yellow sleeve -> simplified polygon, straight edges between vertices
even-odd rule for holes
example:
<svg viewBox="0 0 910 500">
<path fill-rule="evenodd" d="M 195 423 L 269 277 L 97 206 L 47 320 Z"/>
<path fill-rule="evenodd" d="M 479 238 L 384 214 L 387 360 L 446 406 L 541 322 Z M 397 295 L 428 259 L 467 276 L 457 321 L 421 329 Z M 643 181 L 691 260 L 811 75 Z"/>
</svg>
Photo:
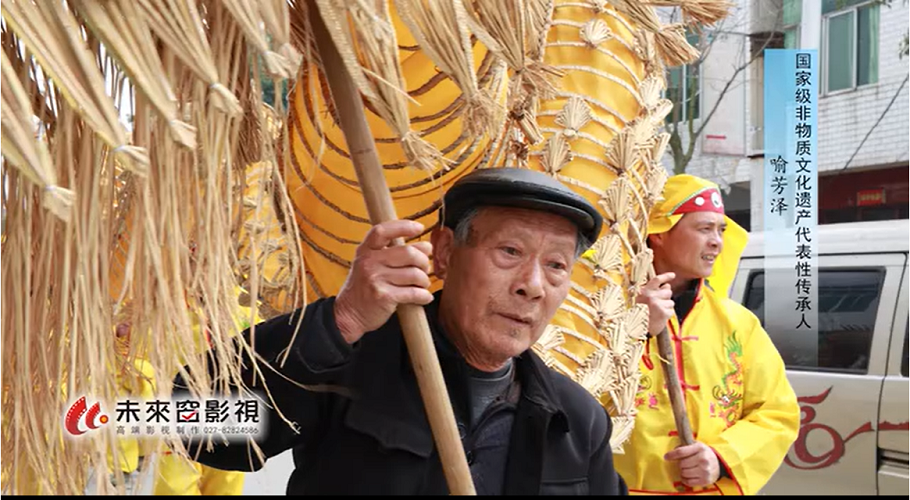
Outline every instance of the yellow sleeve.
<svg viewBox="0 0 910 500">
<path fill-rule="evenodd" d="M 721 479 L 717 484 L 723 490 L 748 495 L 755 495 L 770 479 L 781 464 L 798 433 L 800 422 L 800 410 L 796 396 L 787 378 L 784 364 L 780 355 L 754 314 L 743 308 L 739 311 L 737 324 L 747 326 L 748 336 L 744 336 L 743 357 L 743 407 L 741 419 L 707 444 L 712 447 L 733 477 Z"/>
<path fill-rule="evenodd" d="M 145 359 L 137 359 L 134 362 L 134 367 L 136 371 L 136 375 L 134 380 L 135 384 L 134 389 L 139 397 L 146 400 L 154 399 L 157 393 L 154 367 Z"/>
</svg>

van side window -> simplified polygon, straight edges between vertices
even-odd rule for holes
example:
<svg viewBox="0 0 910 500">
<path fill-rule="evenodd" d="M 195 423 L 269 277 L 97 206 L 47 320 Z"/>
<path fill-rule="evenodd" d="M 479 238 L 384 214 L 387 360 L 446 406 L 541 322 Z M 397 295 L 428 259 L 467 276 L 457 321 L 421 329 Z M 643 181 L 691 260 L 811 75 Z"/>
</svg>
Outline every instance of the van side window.
<svg viewBox="0 0 910 500">
<path fill-rule="evenodd" d="M 908 334 L 910 334 L 910 323 L 908 323 L 908 327 L 905 331 L 905 339 L 903 347 L 903 351 L 901 365 L 901 375 L 908 378 Z"/>
<path fill-rule="evenodd" d="M 817 357 L 794 339 L 794 330 L 769 328 L 765 325 L 764 296 L 764 271 L 753 271 L 750 275 L 743 304 L 759 318 L 781 355 L 788 369 L 851 373 L 863 374 L 867 372 L 870 352 L 880 296 L 885 274 L 884 268 L 820 268 L 818 275 L 818 330 Z M 906 362 L 903 368 L 906 373 Z"/>
</svg>

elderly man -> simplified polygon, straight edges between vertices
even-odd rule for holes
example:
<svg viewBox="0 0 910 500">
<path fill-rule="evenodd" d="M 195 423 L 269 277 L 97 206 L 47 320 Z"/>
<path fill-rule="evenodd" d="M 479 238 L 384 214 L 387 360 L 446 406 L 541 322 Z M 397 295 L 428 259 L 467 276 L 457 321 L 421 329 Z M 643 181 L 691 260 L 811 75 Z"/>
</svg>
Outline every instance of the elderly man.
<svg viewBox="0 0 910 500">
<path fill-rule="evenodd" d="M 276 361 L 290 343 L 300 313 L 273 319 L 256 327 L 256 351 L 273 366 L 261 370 L 281 412 L 300 429 L 298 435 L 275 414 L 269 413 L 267 434 L 259 442 L 267 459 L 293 448 L 296 467 L 287 487 L 288 494 L 446 494 L 448 489 L 395 311 L 398 304 L 424 304 L 477 494 L 626 494 L 625 484 L 615 472 L 609 440 L 613 426 L 603 407 L 581 386 L 545 366 L 531 349 L 569 292 L 574 261 L 597 238 L 603 221 L 594 206 L 547 175 L 523 169 L 502 168 L 476 171 L 459 180 L 445 195 L 442 223 L 428 241 L 390 247 L 395 238 L 412 239 L 423 232 L 422 224 L 401 219 L 374 226 L 358 248 L 349 275 L 337 296 L 312 302 L 303 311 L 303 324 L 282 369 Z M 245 444 L 222 445 L 197 457 L 200 463 L 231 470 L 257 470 L 261 466 Z M 435 295 L 428 291 L 431 258 L 435 274 L 445 281 L 443 289 Z M 307 391 L 299 384 L 331 386 L 335 391 Z"/>
<path fill-rule="evenodd" d="M 654 267 L 658 275 L 645 286 L 638 300 L 650 307 L 650 339 L 641 365 L 642 375 L 637 399 L 638 411 L 635 428 L 623 455 L 617 457 L 617 469 L 628 483 L 630 493 L 701 493 L 754 495 L 760 491 L 780 465 L 799 431 L 800 411 L 796 397 L 788 381 L 782 359 L 754 314 L 727 297 L 748 234 L 725 215 L 720 192 L 713 183 L 688 175 L 676 175 L 665 184 L 664 201 L 653 208 L 649 223 L 649 244 L 654 254 Z M 678 372 L 696 444 L 681 447 L 654 337 L 666 327 L 672 338 Z"/>
</svg>

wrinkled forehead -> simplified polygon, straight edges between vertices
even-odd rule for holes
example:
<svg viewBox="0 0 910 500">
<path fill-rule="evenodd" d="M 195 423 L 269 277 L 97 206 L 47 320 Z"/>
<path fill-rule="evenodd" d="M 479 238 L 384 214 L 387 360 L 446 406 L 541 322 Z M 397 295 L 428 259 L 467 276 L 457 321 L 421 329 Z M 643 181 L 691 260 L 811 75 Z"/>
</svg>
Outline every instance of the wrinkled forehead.
<svg viewBox="0 0 910 500">
<path fill-rule="evenodd" d="M 506 207 L 483 207 L 478 212 L 471 227 L 480 237 L 506 237 L 510 236 L 543 237 L 544 241 L 558 242 L 563 241 L 574 246 L 578 236 L 578 227 L 570 220 L 560 215 L 530 209 Z"/>
</svg>

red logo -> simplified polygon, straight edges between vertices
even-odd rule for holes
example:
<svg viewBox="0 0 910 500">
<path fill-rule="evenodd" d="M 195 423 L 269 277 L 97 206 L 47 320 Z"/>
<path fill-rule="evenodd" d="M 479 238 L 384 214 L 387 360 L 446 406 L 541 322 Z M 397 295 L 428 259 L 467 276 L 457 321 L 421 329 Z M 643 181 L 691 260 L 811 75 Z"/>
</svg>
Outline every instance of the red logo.
<svg viewBox="0 0 910 500">
<path fill-rule="evenodd" d="M 814 396 L 799 397 L 797 402 L 806 404 L 801 406 L 802 414 L 800 429 L 797 439 L 793 446 L 793 450 L 796 460 L 792 460 L 789 455 L 785 457 L 785 463 L 794 468 L 804 470 L 816 470 L 829 467 L 839 462 L 846 452 L 846 445 L 853 438 L 861 434 L 875 431 L 871 422 L 867 422 L 856 429 L 845 438 L 837 430 L 823 423 L 815 423 L 816 411 L 812 406 L 821 404 L 828 396 L 833 388 L 829 388 L 822 393 Z M 827 433 L 831 441 L 831 446 L 828 451 L 817 456 L 811 453 L 807 447 L 808 434 L 815 430 Z"/>
<path fill-rule="evenodd" d="M 84 434 L 90 430 L 96 429 L 107 423 L 109 419 L 107 415 L 101 413 L 101 407 L 99 402 L 95 402 L 91 407 L 87 409 L 86 397 L 83 396 L 70 407 L 67 412 L 64 421 L 65 428 L 71 435 L 76 436 Z M 78 425 L 83 422 L 82 426 Z"/>
</svg>

